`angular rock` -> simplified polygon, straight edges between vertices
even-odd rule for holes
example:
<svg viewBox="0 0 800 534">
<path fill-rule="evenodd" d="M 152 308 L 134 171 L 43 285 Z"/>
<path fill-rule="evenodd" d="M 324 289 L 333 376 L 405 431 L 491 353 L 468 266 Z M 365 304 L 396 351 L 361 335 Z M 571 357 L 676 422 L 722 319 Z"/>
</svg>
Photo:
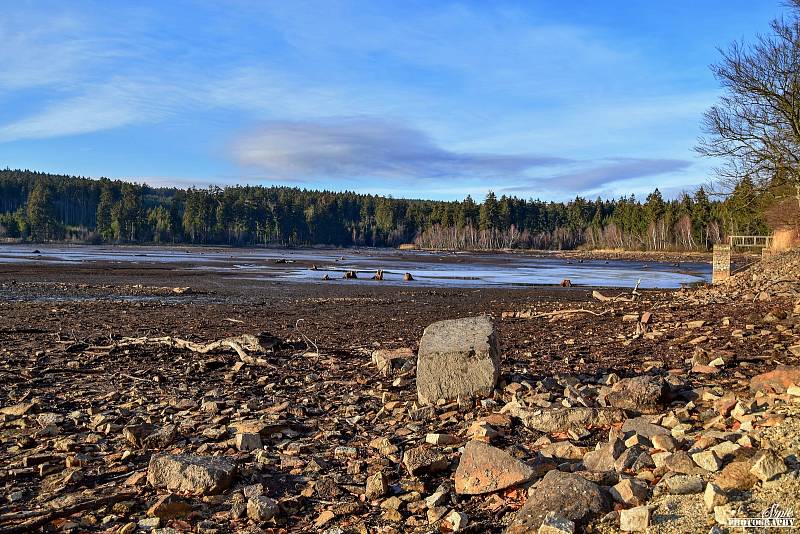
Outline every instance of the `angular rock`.
<svg viewBox="0 0 800 534">
<path fill-rule="evenodd" d="M 441 433 L 430 433 L 426 435 L 426 442 L 433 445 L 438 445 L 443 446 L 452 445 L 460 442 L 461 439 L 451 434 Z"/>
<path fill-rule="evenodd" d="M 450 466 L 447 458 L 440 450 L 424 445 L 416 448 L 407 450 L 403 456 L 403 463 L 411 476 L 416 476 L 420 474 L 436 472 L 445 470 Z"/>
<path fill-rule="evenodd" d="M 460 459 L 455 475 L 455 490 L 457 494 L 468 495 L 476 495 L 494 492 L 529 481 L 534 475 L 534 471 L 531 467 L 502 450 L 480 441 L 470 441 L 466 445 Z"/>
<path fill-rule="evenodd" d="M 644 448 L 638 445 L 633 446 L 624 450 L 618 457 L 614 463 L 614 467 L 619 473 L 629 469 L 633 469 L 636 464 L 642 459 L 642 462 L 646 462 L 648 467 L 653 463 L 652 459 L 646 452 Z"/>
<path fill-rule="evenodd" d="M 676 475 L 665 479 L 665 484 L 670 494 L 677 495 L 684 495 L 701 493 L 704 488 L 702 477 L 690 475 Z"/>
<path fill-rule="evenodd" d="M 626 410 L 637 413 L 648 414 L 658 413 L 661 409 L 664 400 L 665 384 L 661 378 L 644 375 L 636 377 L 623 379 L 613 385 L 606 398 L 612 407 Z"/>
<path fill-rule="evenodd" d="M 784 393 L 791 385 L 800 385 L 800 366 L 792 366 L 778 365 L 775 370 L 757 375 L 752 378 L 750 382 L 750 389 L 754 392 L 760 391 L 767 392 Z"/>
<path fill-rule="evenodd" d="M 465 529 L 469 522 L 469 518 L 467 514 L 454 510 L 445 517 L 445 520 L 448 524 L 451 532 L 459 532 Z"/>
<path fill-rule="evenodd" d="M 383 349 L 372 352 L 372 360 L 381 375 L 385 377 L 391 377 L 395 372 L 403 367 L 407 363 L 413 361 L 414 355 L 413 351 L 409 348 L 401 348 L 397 349 Z"/>
<path fill-rule="evenodd" d="M 782 474 L 786 473 L 788 469 L 783 459 L 771 449 L 767 449 L 759 452 L 755 457 L 750 472 L 760 480 L 766 482 Z"/>
<path fill-rule="evenodd" d="M 640 506 L 639 507 L 623 510 L 620 513 L 620 530 L 624 532 L 643 532 L 647 530 L 650 522 L 650 511 L 648 506 Z"/>
<path fill-rule="evenodd" d="M 708 512 L 713 511 L 715 507 L 725 504 L 729 501 L 727 494 L 716 484 L 709 482 L 706 486 L 704 493 L 704 503 Z"/>
<path fill-rule="evenodd" d="M 160 497 L 148 510 L 147 514 L 153 517 L 157 517 L 164 520 L 174 519 L 184 517 L 192 512 L 192 505 L 179 497 L 169 494 Z"/>
<path fill-rule="evenodd" d="M 261 449 L 262 447 L 262 441 L 259 433 L 244 432 L 236 433 L 235 439 L 235 443 L 238 450 L 245 452 Z"/>
<path fill-rule="evenodd" d="M 151 485 L 158 488 L 164 488 L 174 491 L 181 491 L 199 494 L 214 494 L 221 493 L 230 486 L 237 472 L 237 464 L 228 458 L 191 455 L 153 455 L 148 466 L 147 482 Z"/>
<path fill-rule="evenodd" d="M 703 469 L 699 468 L 691 458 L 685 451 L 677 451 L 669 456 L 666 460 L 665 465 L 667 469 L 673 472 L 682 474 L 691 475 L 700 474 L 704 472 Z"/>
<path fill-rule="evenodd" d="M 677 448 L 677 442 L 672 436 L 664 434 L 658 434 L 653 436 L 651 440 L 653 447 L 657 449 L 669 452 L 674 452 Z"/>
<path fill-rule="evenodd" d="M 637 417 L 625 420 L 621 430 L 624 433 L 633 432 L 651 440 L 655 435 L 670 435 L 670 431 L 663 427 L 652 423 L 644 416 Z"/>
<path fill-rule="evenodd" d="M 610 491 L 612 498 L 616 501 L 629 506 L 637 506 L 645 503 L 650 498 L 651 492 L 649 485 L 645 481 L 634 478 L 629 478 L 621 481 L 612 487 Z"/>
<path fill-rule="evenodd" d="M 536 534 L 573 534 L 575 530 L 575 523 L 572 521 L 561 516 L 554 512 L 548 512 L 538 530 Z"/>
<path fill-rule="evenodd" d="M 611 504 L 608 494 L 597 485 L 575 474 L 552 470 L 532 488 L 525 505 L 516 513 L 505 534 L 525 534 L 536 531 L 541 525 L 548 512 L 554 512 L 582 527 L 592 520 L 601 516 L 610 510 Z"/>
<path fill-rule="evenodd" d="M 693 461 L 700 467 L 708 471 L 715 472 L 719 470 L 722 466 L 722 462 L 713 450 L 706 450 L 693 454 L 692 457 Z"/>
<path fill-rule="evenodd" d="M 29 402 L 23 402 L 12 405 L 0 407 L 0 414 L 4 415 L 15 416 L 20 416 L 25 415 L 31 413 L 35 413 L 38 407 L 35 403 Z"/>
<path fill-rule="evenodd" d="M 428 326 L 424 331 L 418 350 L 416 383 L 418 399 L 421 404 L 433 404 L 439 399 L 469 398 L 476 396 L 490 396 L 498 380 L 500 369 L 500 355 L 498 341 L 491 321 L 488 317 L 482 316 L 436 322 Z"/>
<path fill-rule="evenodd" d="M 601 472 L 614 470 L 616 460 L 625 449 L 624 445 L 620 439 L 614 439 L 602 445 L 599 449 L 593 450 L 585 454 L 583 459 L 583 463 L 587 470 L 592 471 Z"/>
<path fill-rule="evenodd" d="M 365 494 L 366 499 L 370 501 L 385 496 L 389 489 L 388 480 L 384 473 L 379 471 L 367 479 Z"/>
<path fill-rule="evenodd" d="M 734 490 L 743 491 L 751 489 L 759 479 L 750 472 L 753 463 L 747 461 L 734 461 L 727 465 L 718 473 L 714 479 L 714 483 L 724 490 Z"/>
<path fill-rule="evenodd" d="M 547 433 L 566 432 L 571 429 L 593 427 L 608 426 L 625 420 L 625 413 L 620 409 L 600 409 L 580 407 L 570 408 L 561 408 L 540 410 L 533 410 L 512 402 L 505 406 L 502 411 L 520 419 L 526 427 L 532 429 Z"/>
<path fill-rule="evenodd" d="M 279 507 L 277 501 L 271 498 L 264 496 L 258 496 L 248 500 L 247 505 L 247 516 L 255 521 L 267 521 L 276 516 L 279 512 Z"/>
</svg>

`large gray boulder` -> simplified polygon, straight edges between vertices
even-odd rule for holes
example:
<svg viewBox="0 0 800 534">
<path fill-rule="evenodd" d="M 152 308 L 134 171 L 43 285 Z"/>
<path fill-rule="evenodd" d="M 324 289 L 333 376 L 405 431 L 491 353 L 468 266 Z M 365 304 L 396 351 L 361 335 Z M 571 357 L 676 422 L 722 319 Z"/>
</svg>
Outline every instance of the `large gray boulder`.
<svg viewBox="0 0 800 534">
<path fill-rule="evenodd" d="M 151 459 L 148 468 L 147 480 L 153 487 L 204 495 L 218 494 L 229 488 L 237 472 L 237 467 L 235 462 L 227 458 L 192 455 L 153 455 Z"/>
<path fill-rule="evenodd" d="M 448 400 L 490 395 L 498 381 L 500 370 L 500 356 L 497 337 L 491 320 L 486 316 L 436 322 L 426 327 L 419 345 L 416 383 L 419 402 L 423 404 L 433 404 L 439 399 Z"/>
<path fill-rule="evenodd" d="M 552 470 L 529 491 L 529 497 L 523 506 L 517 513 L 505 532 L 507 534 L 531 534 L 537 532 L 545 517 L 550 511 L 576 523 L 579 527 L 583 527 L 592 520 L 602 516 L 611 509 L 611 499 L 607 492 L 596 484 L 576 474 Z"/>
</svg>

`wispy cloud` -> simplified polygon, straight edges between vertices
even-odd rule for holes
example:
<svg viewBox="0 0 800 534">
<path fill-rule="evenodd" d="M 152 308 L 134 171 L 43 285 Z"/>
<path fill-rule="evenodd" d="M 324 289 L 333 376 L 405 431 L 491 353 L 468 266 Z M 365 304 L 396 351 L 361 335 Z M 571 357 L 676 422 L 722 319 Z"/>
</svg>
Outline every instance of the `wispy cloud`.
<svg viewBox="0 0 800 534">
<path fill-rule="evenodd" d="M 513 155 L 457 152 L 448 150 L 438 145 L 423 132 L 408 126 L 374 118 L 349 117 L 324 119 L 313 121 L 269 121 L 238 139 L 232 147 L 234 158 L 243 165 L 258 167 L 277 177 L 293 180 L 306 180 L 317 177 L 369 177 L 388 176 L 407 179 L 453 177 L 496 177 L 508 174 L 519 174 L 529 169 L 568 163 L 568 159 L 543 155 Z"/>
<path fill-rule="evenodd" d="M 608 190 L 610 185 L 643 178 L 662 175 L 684 171 L 692 165 L 692 161 L 676 159 L 619 158 L 609 158 L 594 162 L 590 166 L 553 175 L 545 176 L 522 181 L 512 186 L 501 188 L 501 192 L 518 193 L 537 191 L 544 191 L 562 193 L 584 193 L 597 191 L 602 189 Z"/>
</svg>

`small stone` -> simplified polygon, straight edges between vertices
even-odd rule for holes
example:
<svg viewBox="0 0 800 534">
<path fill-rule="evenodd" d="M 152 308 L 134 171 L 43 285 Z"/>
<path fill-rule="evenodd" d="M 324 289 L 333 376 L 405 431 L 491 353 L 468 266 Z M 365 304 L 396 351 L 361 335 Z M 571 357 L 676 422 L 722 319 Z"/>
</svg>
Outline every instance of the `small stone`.
<svg viewBox="0 0 800 534">
<path fill-rule="evenodd" d="M 385 496 L 389 489 L 388 480 L 384 473 L 379 471 L 367 479 L 365 494 L 366 499 L 370 501 Z"/>
<path fill-rule="evenodd" d="M 727 494 L 716 484 L 709 482 L 706 486 L 704 494 L 704 501 L 706 508 L 709 512 L 714 510 L 715 507 L 725 504 L 729 501 Z"/>
<path fill-rule="evenodd" d="M 192 512 L 192 506 L 184 500 L 172 494 L 168 494 L 161 497 L 148 509 L 147 513 L 149 516 L 156 517 L 166 520 L 184 517 Z"/>
<path fill-rule="evenodd" d="M 749 461 L 734 461 L 724 467 L 715 477 L 714 481 L 722 490 L 734 490 L 743 491 L 751 489 L 759 479 L 750 472 L 752 465 Z"/>
<path fill-rule="evenodd" d="M 626 532 L 642 532 L 646 531 L 650 523 L 650 510 L 648 506 L 639 506 L 634 508 L 622 510 L 620 513 L 620 530 Z"/>
<path fill-rule="evenodd" d="M 384 349 L 378 350 L 372 353 L 372 360 L 381 375 L 385 377 L 391 377 L 396 371 L 401 369 L 407 362 L 411 362 L 414 357 L 413 351 L 409 348 L 401 348 L 399 349 Z"/>
<path fill-rule="evenodd" d="M 235 439 L 235 443 L 238 450 L 245 452 L 261 449 L 263 445 L 260 434 L 256 433 L 237 433 Z"/>
<path fill-rule="evenodd" d="M 692 455 L 692 458 L 698 466 L 708 471 L 715 472 L 719 470 L 722 466 L 722 462 L 713 450 L 705 450 Z"/>
<path fill-rule="evenodd" d="M 786 466 L 784 460 L 771 449 L 767 449 L 759 452 L 756 456 L 749 473 L 751 473 L 763 482 L 766 482 L 788 471 Z"/>
<path fill-rule="evenodd" d="M 554 512 L 548 512 L 545 516 L 536 534 L 573 534 L 575 530 L 575 522 L 561 516 Z"/>
<path fill-rule="evenodd" d="M 430 525 L 438 521 L 444 517 L 448 510 L 447 506 L 437 506 L 429 508 L 426 515 Z"/>
<path fill-rule="evenodd" d="M 406 451 L 403 456 L 403 463 L 411 476 L 416 476 L 420 474 L 442 471 L 447 469 L 449 465 L 447 458 L 442 452 L 437 449 L 426 446 L 422 446 Z"/>
<path fill-rule="evenodd" d="M 426 442 L 432 445 L 437 445 L 442 446 L 451 445 L 459 443 L 460 439 L 456 436 L 450 434 L 440 433 L 430 433 L 426 435 Z"/>
<path fill-rule="evenodd" d="M 277 501 L 271 498 L 264 496 L 258 496 L 248 500 L 247 505 L 247 514 L 249 518 L 258 521 L 268 521 L 277 515 L 279 511 L 279 507 Z"/>
<path fill-rule="evenodd" d="M 643 504 L 649 499 L 651 492 L 648 484 L 640 479 L 624 479 L 612 487 L 610 492 L 615 501 L 619 502 L 628 506 L 637 506 Z"/>
<path fill-rule="evenodd" d="M 152 517 L 148 518 L 145 518 L 138 521 L 137 527 L 142 530 L 150 530 L 158 528 L 160 525 L 160 518 L 156 517 Z"/>
<path fill-rule="evenodd" d="M 437 491 L 429 496 L 425 498 L 425 503 L 428 508 L 432 508 L 437 507 L 443 505 L 446 501 L 448 496 L 448 492 L 444 491 Z"/>
<path fill-rule="evenodd" d="M 727 527 L 730 519 L 735 517 L 736 513 L 732 505 L 729 502 L 728 504 L 724 504 L 714 507 L 714 517 L 716 522 L 720 525 Z"/>
<path fill-rule="evenodd" d="M 590 451 L 584 455 L 583 463 L 587 470 L 599 472 L 615 470 L 615 462 L 625 450 L 624 445 L 621 440 L 615 438 L 610 441 L 601 445 L 598 449 Z"/>
<path fill-rule="evenodd" d="M 664 398 L 665 383 L 661 378 L 643 375 L 636 377 L 623 379 L 613 385 L 606 398 L 612 407 L 632 411 L 638 413 L 657 413 L 661 408 Z"/>
<path fill-rule="evenodd" d="M 676 475 L 669 478 L 665 481 L 669 493 L 676 495 L 681 495 L 694 494 L 702 492 L 704 488 L 702 478 L 698 476 L 684 475 Z"/>
<path fill-rule="evenodd" d="M 450 530 L 453 532 L 458 532 L 465 529 L 469 523 L 469 519 L 467 514 L 454 510 L 445 517 L 445 521 L 449 524 Z"/>
<path fill-rule="evenodd" d="M 653 448 L 669 452 L 674 452 L 677 448 L 677 443 L 675 439 L 671 436 L 664 434 L 657 434 L 651 438 Z"/>
</svg>

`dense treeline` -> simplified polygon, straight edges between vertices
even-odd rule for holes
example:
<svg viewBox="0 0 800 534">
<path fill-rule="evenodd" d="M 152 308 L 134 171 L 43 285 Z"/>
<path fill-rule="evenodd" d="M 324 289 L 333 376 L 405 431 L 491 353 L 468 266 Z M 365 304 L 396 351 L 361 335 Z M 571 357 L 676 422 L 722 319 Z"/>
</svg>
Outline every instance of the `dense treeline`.
<svg viewBox="0 0 800 534">
<path fill-rule="evenodd" d="M 8 169 L 0 171 L 0 237 L 37 241 L 63 240 L 80 242 L 181 243 L 240 245 L 284 245 L 394 246 L 413 241 L 426 248 L 477 249 L 512 248 L 569 249 L 583 246 L 590 247 L 664 250 L 669 249 L 706 249 L 731 233 L 758 234 L 767 231 L 757 193 L 750 182 L 742 180 L 734 194 L 723 202 L 711 200 L 702 188 L 675 200 L 665 200 L 657 189 L 642 202 L 632 196 L 613 200 L 587 200 L 579 197 L 565 204 L 489 194 L 480 205 L 468 196 L 465 200 L 452 202 L 396 199 L 348 192 L 313 191 L 284 187 L 239 186 L 223 188 L 195 189 L 156 188 L 122 181 L 100 180 Z"/>
</svg>

